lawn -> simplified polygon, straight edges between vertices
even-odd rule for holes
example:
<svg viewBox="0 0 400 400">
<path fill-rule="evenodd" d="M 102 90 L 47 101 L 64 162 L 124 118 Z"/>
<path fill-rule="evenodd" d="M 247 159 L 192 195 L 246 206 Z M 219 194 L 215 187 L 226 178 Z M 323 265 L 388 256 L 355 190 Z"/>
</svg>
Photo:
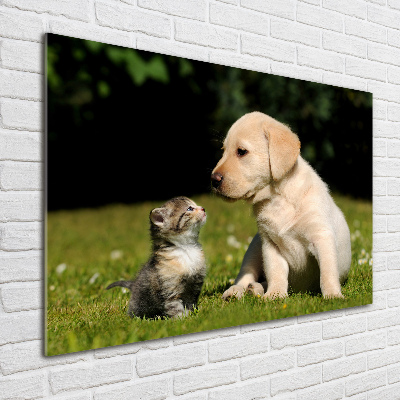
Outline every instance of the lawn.
<svg viewBox="0 0 400 400">
<path fill-rule="evenodd" d="M 199 308 L 188 317 L 180 320 L 131 318 L 125 313 L 130 294 L 124 288 L 116 288 L 106 291 L 105 287 L 116 280 L 132 278 L 149 256 L 150 244 L 148 229 L 148 216 L 151 209 L 162 204 L 149 202 L 129 205 L 116 204 L 95 209 L 49 212 L 47 220 L 47 355 L 53 355 L 196 332 L 354 306 L 372 303 L 372 203 L 338 195 L 334 196 L 336 203 L 343 210 L 351 231 L 352 245 L 352 265 L 349 277 L 342 291 L 345 299 L 324 300 L 320 294 L 292 294 L 287 298 L 267 302 L 247 295 L 240 300 L 223 301 L 220 296 L 237 275 L 245 252 L 256 228 L 250 205 L 242 202 L 228 203 L 210 195 L 192 197 L 207 210 L 208 219 L 200 234 L 200 238 L 207 260 L 208 272 L 199 301 Z"/>
</svg>

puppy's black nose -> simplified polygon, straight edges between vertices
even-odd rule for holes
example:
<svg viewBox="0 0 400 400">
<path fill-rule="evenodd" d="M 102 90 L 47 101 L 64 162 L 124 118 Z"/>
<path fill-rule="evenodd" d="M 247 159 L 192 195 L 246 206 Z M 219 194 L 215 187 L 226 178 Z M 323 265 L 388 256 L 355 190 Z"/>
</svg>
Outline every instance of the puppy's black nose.
<svg viewBox="0 0 400 400">
<path fill-rule="evenodd" d="M 223 176 L 219 173 L 213 173 L 211 176 L 211 180 L 212 186 L 216 189 L 220 186 L 223 180 Z"/>
</svg>

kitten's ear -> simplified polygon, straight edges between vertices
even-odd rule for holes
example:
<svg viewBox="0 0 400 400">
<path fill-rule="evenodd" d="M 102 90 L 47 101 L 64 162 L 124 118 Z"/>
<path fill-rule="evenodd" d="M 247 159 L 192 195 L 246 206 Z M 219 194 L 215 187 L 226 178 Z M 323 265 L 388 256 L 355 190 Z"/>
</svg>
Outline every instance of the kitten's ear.
<svg viewBox="0 0 400 400">
<path fill-rule="evenodd" d="M 155 208 L 157 209 L 153 209 L 150 214 L 150 219 L 152 223 L 158 226 L 162 226 L 164 222 L 164 209 L 162 208 Z"/>
</svg>

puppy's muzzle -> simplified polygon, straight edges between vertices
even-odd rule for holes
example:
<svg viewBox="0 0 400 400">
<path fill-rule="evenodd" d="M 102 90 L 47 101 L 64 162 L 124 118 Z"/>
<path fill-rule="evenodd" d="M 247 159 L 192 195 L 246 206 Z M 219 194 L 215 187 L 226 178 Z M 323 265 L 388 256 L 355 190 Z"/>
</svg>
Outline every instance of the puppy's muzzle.
<svg viewBox="0 0 400 400">
<path fill-rule="evenodd" d="M 214 189 L 218 189 L 220 185 L 221 185 L 223 180 L 223 176 L 219 173 L 213 173 L 211 176 L 211 182 L 212 186 Z"/>
</svg>

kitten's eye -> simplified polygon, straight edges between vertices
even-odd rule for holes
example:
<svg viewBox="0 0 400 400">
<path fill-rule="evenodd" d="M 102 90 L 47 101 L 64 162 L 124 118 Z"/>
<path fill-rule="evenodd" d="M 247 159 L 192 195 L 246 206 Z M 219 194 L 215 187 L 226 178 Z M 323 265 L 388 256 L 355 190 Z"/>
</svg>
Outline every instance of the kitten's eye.
<svg viewBox="0 0 400 400">
<path fill-rule="evenodd" d="M 241 157 L 247 154 L 248 152 L 247 150 L 242 148 L 238 148 L 237 151 L 237 155 Z"/>
<path fill-rule="evenodd" d="M 193 207 L 189 206 L 187 209 L 187 211 L 192 211 L 195 209 Z"/>
</svg>

